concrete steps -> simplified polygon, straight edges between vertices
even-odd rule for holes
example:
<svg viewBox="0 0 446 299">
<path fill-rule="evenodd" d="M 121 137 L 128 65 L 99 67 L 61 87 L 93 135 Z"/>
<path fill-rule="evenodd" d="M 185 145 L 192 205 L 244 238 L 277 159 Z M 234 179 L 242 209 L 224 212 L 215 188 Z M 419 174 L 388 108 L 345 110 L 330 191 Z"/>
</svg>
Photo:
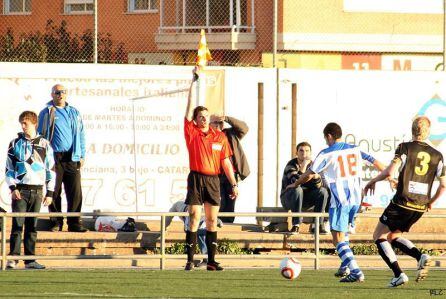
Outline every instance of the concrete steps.
<svg viewBox="0 0 446 299">
<path fill-rule="evenodd" d="M 36 247 L 36 255 L 49 256 L 57 256 L 64 255 L 80 257 L 74 260 L 46 260 L 42 262 L 51 267 L 138 267 L 159 268 L 160 263 L 158 259 L 141 259 L 125 260 L 117 258 L 105 260 L 85 260 L 81 256 L 139 255 L 143 258 L 154 254 L 154 249 L 160 249 L 160 220 L 137 221 L 138 231 L 134 233 L 116 232 L 98 232 L 74 233 L 65 231 L 61 232 L 48 232 L 49 224 L 48 219 L 40 219 L 38 223 L 39 232 Z M 314 246 L 314 236 L 309 233 L 309 224 L 302 224 L 299 234 L 293 235 L 282 233 L 265 233 L 260 225 L 248 224 L 225 224 L 219 231 L 218 235 L 219 239 L 226 239 L 237 242 L 240 248 L 257 249 L 264 253 L 269 252 L 274 255 L 287 254 L 291 251 L 295 254 L 294 250 L 312 250 Z M 413 228 L 408 236 L 418 247 L 446 251 L 446 218 L 422 218 Z M 271 258 L 266 255 L 252 255 L 250 260 L 236 257 L 226 260 L 226 257 L 220 256 L 227 267 L 268 267 L 277 266 L 279 258 Z M 356 223 L 356 234 L 350 236 L 351 244 L 366 243 L 372 244 L 372 233 L 378 218 L 368 218 L 359 216 Z M 168 229 L 166 236 L 166 246 L 184 242 L 185 235 L 182 221 L 174 221 Z M 358 257 L 359 262 L 366 267 L 384 267 L 384 263 L 379 258 Z M 180 255 L 166 260 L 166 268 L 180 268 L 184 266 L 185 257 Z M 337 267 L 339 262 L 337 257 L 323 256 L 321 262 L 321 267 Z M 333 249 L 330 235 L 320 235 L 320 249 Z M 314 262 L 303 255 L 299 255 L 305 267 L 312 267 Z M 83 224 L 91 230 L 95 229 L 93 219 L 85 219 Z M 415 267 L 415 263 L 409 259 L 406 263 L 403 258 L 403 267 Z M 9 243 L 10 220 L 7 224 L 7 242 Z M 436 214 L 446 215 L 446 210 L 436 210 Z M 380 213 L 383 211 L 375 210 L 372 213 Z"/>
</svg>

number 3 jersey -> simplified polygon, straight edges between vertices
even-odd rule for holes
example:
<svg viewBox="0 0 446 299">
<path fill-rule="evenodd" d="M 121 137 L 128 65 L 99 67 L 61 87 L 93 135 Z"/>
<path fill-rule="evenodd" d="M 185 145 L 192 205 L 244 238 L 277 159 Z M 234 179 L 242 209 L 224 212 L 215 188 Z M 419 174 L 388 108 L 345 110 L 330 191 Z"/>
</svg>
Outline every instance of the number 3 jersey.
<svg viewBox="0 0 446 299">
<path fill-rule="evenodd" d="M 361 184 L 362 172 L 362 159 L 372 164 L 376 161 L 372 156 L 361 151 L 357 146 L 341 142 L 337 142 L 319 153 L 310 169 L 315 173 L 322 173 L 330 189 L 331 193 L 330 208 L 338 208 L 342 206 L 357 205 L 361 205 L 362 195 L 362 188 Z"/>
<path fill-rule="evenodd" d="M 431 198 L 431 191 L 433 183 L 436 177 L 439 178 L 445 176 L 445 168 L 442 154 L 437 150 L 425 142 L 415 141 L 400 143 L 395 152 L 395 156 L 393 162 L 401 162 L 400 172 L 398 179 L 397 191 L 392 200 L 392 202 L 404 208 L 419 211 L 425 211 Z"/>
</svg>

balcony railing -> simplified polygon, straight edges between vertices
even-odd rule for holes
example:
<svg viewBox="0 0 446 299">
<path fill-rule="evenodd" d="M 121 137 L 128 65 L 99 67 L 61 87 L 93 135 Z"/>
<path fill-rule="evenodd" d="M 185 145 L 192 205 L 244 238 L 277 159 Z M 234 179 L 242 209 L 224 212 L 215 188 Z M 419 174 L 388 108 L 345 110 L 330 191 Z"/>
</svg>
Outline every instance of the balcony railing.
<svg viewBox="0 0 446 299">
<path fill-rule="evenodd" d="M 207 33 L 225 32 L 240 33 L 254 33 L 255 29 L 255 0 L 164 0 L 160 0 L 160 22 L 159 33 L 192 33 L 204 28 Z"/>
</svg>

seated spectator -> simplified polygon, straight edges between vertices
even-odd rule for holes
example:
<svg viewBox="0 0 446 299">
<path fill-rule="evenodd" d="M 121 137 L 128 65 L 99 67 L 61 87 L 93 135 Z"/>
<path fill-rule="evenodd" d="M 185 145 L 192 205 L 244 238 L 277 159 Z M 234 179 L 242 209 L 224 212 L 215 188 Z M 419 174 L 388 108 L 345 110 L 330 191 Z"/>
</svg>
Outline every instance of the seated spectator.
<svg viewBox="0 0 446 299">
<path fill-rule="evenodd" d="M 206 227 L 205 220 L 204 216 L 202 216 L 199 223 L 199 227 L 197 232 L 198 242 L 199 249 L 202 254 L 207 254 L 208 250 L 206 244 Z M 188 212 L 188 205 L 186 205 L 184 201 L 176 201 L 169 210 L 169 212 Z M 184 230 L 185 232 L 189 230 L 189 216 L 181 216 L 180 218 L 184 224 Z M 206 265 L 207 259 L 205 258 L 201 261 L 194 261 L 195 267 L 199 266 Z M 166 230 L 171 224 L 174 217 L 169 215 L 166 219 Z M 220 219 L 217 219 L 217 226 L 222 228 L 223 224 Z"/>
<path fill-rule="evenodd" d="M 306 211 L 314 206 L 314 212 L 325 212 L 329 196 L 329 194 L 326 188 L 322 186 L 322 180 L 320 175 L 299 187 L 295 188 L 286 189 L 287 186 L 294 183 L 312 164 L 311 157 L 311 145 L 306 142 L 301 142 L 296 147 L 297 157 L 289 161 L 286 166 L 283 173 L 281 193 L 280 197 L 282 205 L 286 210 L 290 210 L 293 212 L 299 212 Z M 295 233 L 299 233 L 299 227 L 302 222 L 302 217 L 294 217 L 292 221 L 293 222 L 293 226 L 290 232 Z M 321 218 L 320 223 L 320 234 L 327 234 L 328 232 L 326 228 L 325 219 Z"/>
</svg>

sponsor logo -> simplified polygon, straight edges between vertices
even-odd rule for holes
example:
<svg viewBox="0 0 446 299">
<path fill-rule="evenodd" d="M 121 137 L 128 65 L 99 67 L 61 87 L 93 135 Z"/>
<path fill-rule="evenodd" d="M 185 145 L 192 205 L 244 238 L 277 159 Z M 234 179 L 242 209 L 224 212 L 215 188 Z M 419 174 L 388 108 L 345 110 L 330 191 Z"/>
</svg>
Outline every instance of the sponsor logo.
<svg viewBox="0 0 446 299">
<path fill-rule="evenodd" d="M 427 116 L 431 121 L 431 134 L 429 138 L 430 141 L 437 146 L 446 138 L 446 102 L 437 95 L 436 95 L 431 99 L 429 100 L 422 106 L 418 112 L 418 115 Z"/>
</svg>

